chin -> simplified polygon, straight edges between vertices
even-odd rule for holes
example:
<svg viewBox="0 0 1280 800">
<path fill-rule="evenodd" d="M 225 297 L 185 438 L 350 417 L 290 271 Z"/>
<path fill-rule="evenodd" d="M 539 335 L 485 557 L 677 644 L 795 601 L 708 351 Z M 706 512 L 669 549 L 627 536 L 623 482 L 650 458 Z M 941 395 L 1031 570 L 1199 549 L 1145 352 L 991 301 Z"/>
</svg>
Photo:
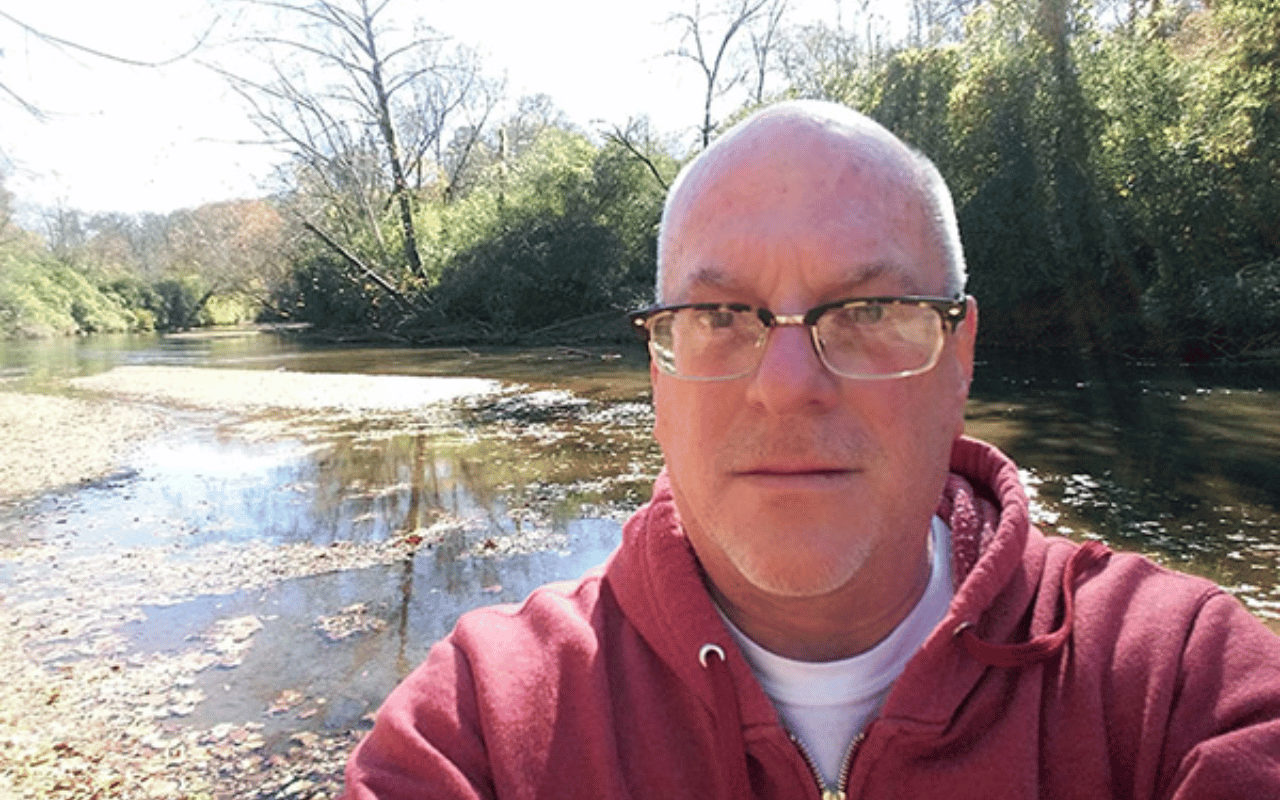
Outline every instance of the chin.
<svg viewBox="0 0 1280 800">
<path fill-rule="evenodd" d="M 743 578 L 761 591 L 778 597 L 795 598 L 817 597 L 834 592 L 849 583 L 865 563 L 869 547 L 846 543 L 837 552 L 816 548 L 806 548 L 799 552 L 794 551 L 781 555 L 775 552 L 758 552 L 744 551 L 727 553 Z"/>
</svg>

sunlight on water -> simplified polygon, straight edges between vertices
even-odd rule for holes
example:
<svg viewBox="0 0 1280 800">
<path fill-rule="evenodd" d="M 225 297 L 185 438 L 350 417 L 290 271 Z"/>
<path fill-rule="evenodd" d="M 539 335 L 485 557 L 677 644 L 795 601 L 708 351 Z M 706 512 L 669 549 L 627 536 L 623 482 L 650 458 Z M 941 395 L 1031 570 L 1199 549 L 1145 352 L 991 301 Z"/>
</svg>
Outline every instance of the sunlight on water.
<svg viewBox="0 0 1280 800">
<path fill-rule="evenodd" d="M 171 710 L 174 724 L 206 727 L 259 719 L 267 735 L 356 725 L 465 610 L 484 603 L 517 602 L 546 581 L 575 577 L 608 556 L 629 513 L 645 500 L 662 461 L 652 436 L 644 353 L 308 348 L 267 335 L 109 347 L 100 342 L 55 349 L 51 364 L 6 354 L 2 366 L 12 389 L 30 389 L 32 380 L 74 379 L 74 390 L 178 409 L 175 432 L 139 450 L 121 470 L 92 485 L 27 501 L 0 514 L 0 541 L 24 542 L 0 568 L 0 592 L 41 624 L 67 633 L 43 640 L 32 652 L 50 666 L 106 656 L 183 666 L 185 693 Z M 1214 579 L 1280 631 L 1280 477 L 1273 465 L 1280 445 L 1275 388 L 1199 385 L 1188 377 L 1134 372 L 1131 383 L 1104 385 L 1047 368 L 981 364 L 968 415 L 968 433 L 994 442 L 1020 462 L 1036 522 L 1049 534 L 1096 539 Z"/>
</svg>

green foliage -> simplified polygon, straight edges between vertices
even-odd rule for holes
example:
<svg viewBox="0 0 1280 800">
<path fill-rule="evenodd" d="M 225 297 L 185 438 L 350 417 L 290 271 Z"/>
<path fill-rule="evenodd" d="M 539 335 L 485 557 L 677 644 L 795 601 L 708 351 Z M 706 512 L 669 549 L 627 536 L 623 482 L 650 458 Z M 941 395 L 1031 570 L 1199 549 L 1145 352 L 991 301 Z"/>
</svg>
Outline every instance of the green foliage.
<svg viewBox="0 0 1280 800">
<path fill-rule="evenodd" d="M 960 78 L 962 54 L 959 48 L 947 46 L 928 49 L 909 49 L 892 55 L 881 70 L 872 75 L 859 107 L 867 114 L 894 132 L 909 144 L 930 156 L 945 174 L 953 142 L 948 113 L 952 94 Z"/>
<path fill-rule="evenodd" d="M 450 264 L 432 295 L 442 322 L 474 324 L 477 337 L 494 336 L 501 338 L 608 309 L 614 299 L 604 266 L 617 263 L 622 252 L 617 238 L 608 228 L 578 214 L 563 215 L 526 213 L 511 217 L 500 231 L 461 254 Z"/>
<path fill-rule="evenodd" d="M 206 303 L 201 318 L 205 325 L 224 326 L 235 325 L 254 321 L 259 313 L 258 304 L 249 296 L 237 293 L 216 295 L 211 296 Z"/>
<path fill-rule="evenodd" d="M 193 327 L 209 322 L 203 315 L 204 304 L 197 278 L 167 278 L 154 283 L 153 290 L 158 302 L 150 309 L 155 313 L 155 323 L 157 328 L 163 330 L 175 330 Z"/>
<path fill-rule="evenodd" d="M 391 303 L 375 285 L 355 279 L 350 273 L 349 266 L 330 255 L 319 252 L 297 265 L 289 281 L 277 289 L 271 305 L 283 313 L 281 317 L 297 321 L 308 322 L 319 328 L 384 328 L 392 321 L 387 309 Z"/>
<path fill-rule="evenodd" d="M 128 331 L 134 327 L 134 318 L 114 295 L 102 293 L 82 275 L 68 266 L 46 258 L 21 258 L 11 253 L 0 253 L 0 336 L 7 338 L 28 338 L 87 333 Z"/>
<path fill-rule="evenodd" d="M 438 279 L 425 296 L 430 310 L 417 321 L 427 333 L 444 328 L 452 338 L 511 340 L 519 335 L 581 317 L 631 306 L 652 291 L 656 228 L 662 200 L 661 191 L 642 163 L 618 144 L 597 147 L 580 135 L 558 128 L 547 128 L 515 161 L 494 165 L 482 185 L 453 206 L 437 210 L 431 225 L 420 225 L 424 232 L 433 230 Z"/>
<path fill-rule="evenodd" d="M 1276 0 L 1230 0 L 1202 10 L 1176 3 L 1107 31 L 1098 27 L 1089 4 L 1080 0 L 989 0 L 967 19 L 965 40 L 955 46 L 901 51 L 843 81 L 849 100 L 935 159 L 954 191 L 971 273 L 970 289 L 983 303 L 983 337 L 990 341 L 1096 349 L 1167 348 L 1188 356 L 1258 348 L 1271 315 L 1267 280 L 1280 253 L 1280 5 Z"/>
<path fill-rule="evenodd" d="M 132 330 L 142 332 L 151 332 L 157 328 L 157 315 L 155 310 L 161 306 L 161 299 L 151 285 L 134 276 L 122 276 L 114 279 L 101 289 L 105 294 L 113 298 L 133 316 Z"/>
</svg>

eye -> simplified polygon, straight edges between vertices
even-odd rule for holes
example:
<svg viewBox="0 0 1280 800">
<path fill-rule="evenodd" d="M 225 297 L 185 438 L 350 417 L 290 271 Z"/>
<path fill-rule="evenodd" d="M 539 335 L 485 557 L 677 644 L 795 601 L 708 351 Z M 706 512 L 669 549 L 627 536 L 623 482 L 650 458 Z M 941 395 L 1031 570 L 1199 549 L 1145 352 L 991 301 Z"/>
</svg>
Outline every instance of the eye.
<svg viewBox="0 0 1280 800">
<path fill-rule="evenodd" d="M 881 321 L 885 315 L 885 307 L 877 302 L 870 304 L 860 304 L 845 306 L 832 311 L 833 322 L 843 327 L 856 327 L 872 325 Z"/>
<path fill-rule="evenodd" d="M 714 329 L 722 329 L 734 327 L 735 323 L 736 313 L 727 309 L 712 309 L 701 311 L 699 318 L 702 325 L 707 328 Z"/>
</svg>

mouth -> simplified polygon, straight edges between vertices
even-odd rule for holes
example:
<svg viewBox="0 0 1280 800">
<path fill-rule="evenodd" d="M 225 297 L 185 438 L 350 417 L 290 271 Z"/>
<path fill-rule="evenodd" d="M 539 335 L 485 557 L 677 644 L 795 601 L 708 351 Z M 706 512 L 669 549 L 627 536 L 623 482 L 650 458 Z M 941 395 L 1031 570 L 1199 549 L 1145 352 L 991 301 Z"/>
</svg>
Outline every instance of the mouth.
<svg viewBox="0 0 1280 800">
<path fill-rule="evenodd" d="M 735 476 L 758 485 L 798 488 L 809 486 L 825 489 L 834 483 L 846 480 L 860 474 L 861 470 L 824 465 L 760 465 L 736 471 Z"/>
</svg>

